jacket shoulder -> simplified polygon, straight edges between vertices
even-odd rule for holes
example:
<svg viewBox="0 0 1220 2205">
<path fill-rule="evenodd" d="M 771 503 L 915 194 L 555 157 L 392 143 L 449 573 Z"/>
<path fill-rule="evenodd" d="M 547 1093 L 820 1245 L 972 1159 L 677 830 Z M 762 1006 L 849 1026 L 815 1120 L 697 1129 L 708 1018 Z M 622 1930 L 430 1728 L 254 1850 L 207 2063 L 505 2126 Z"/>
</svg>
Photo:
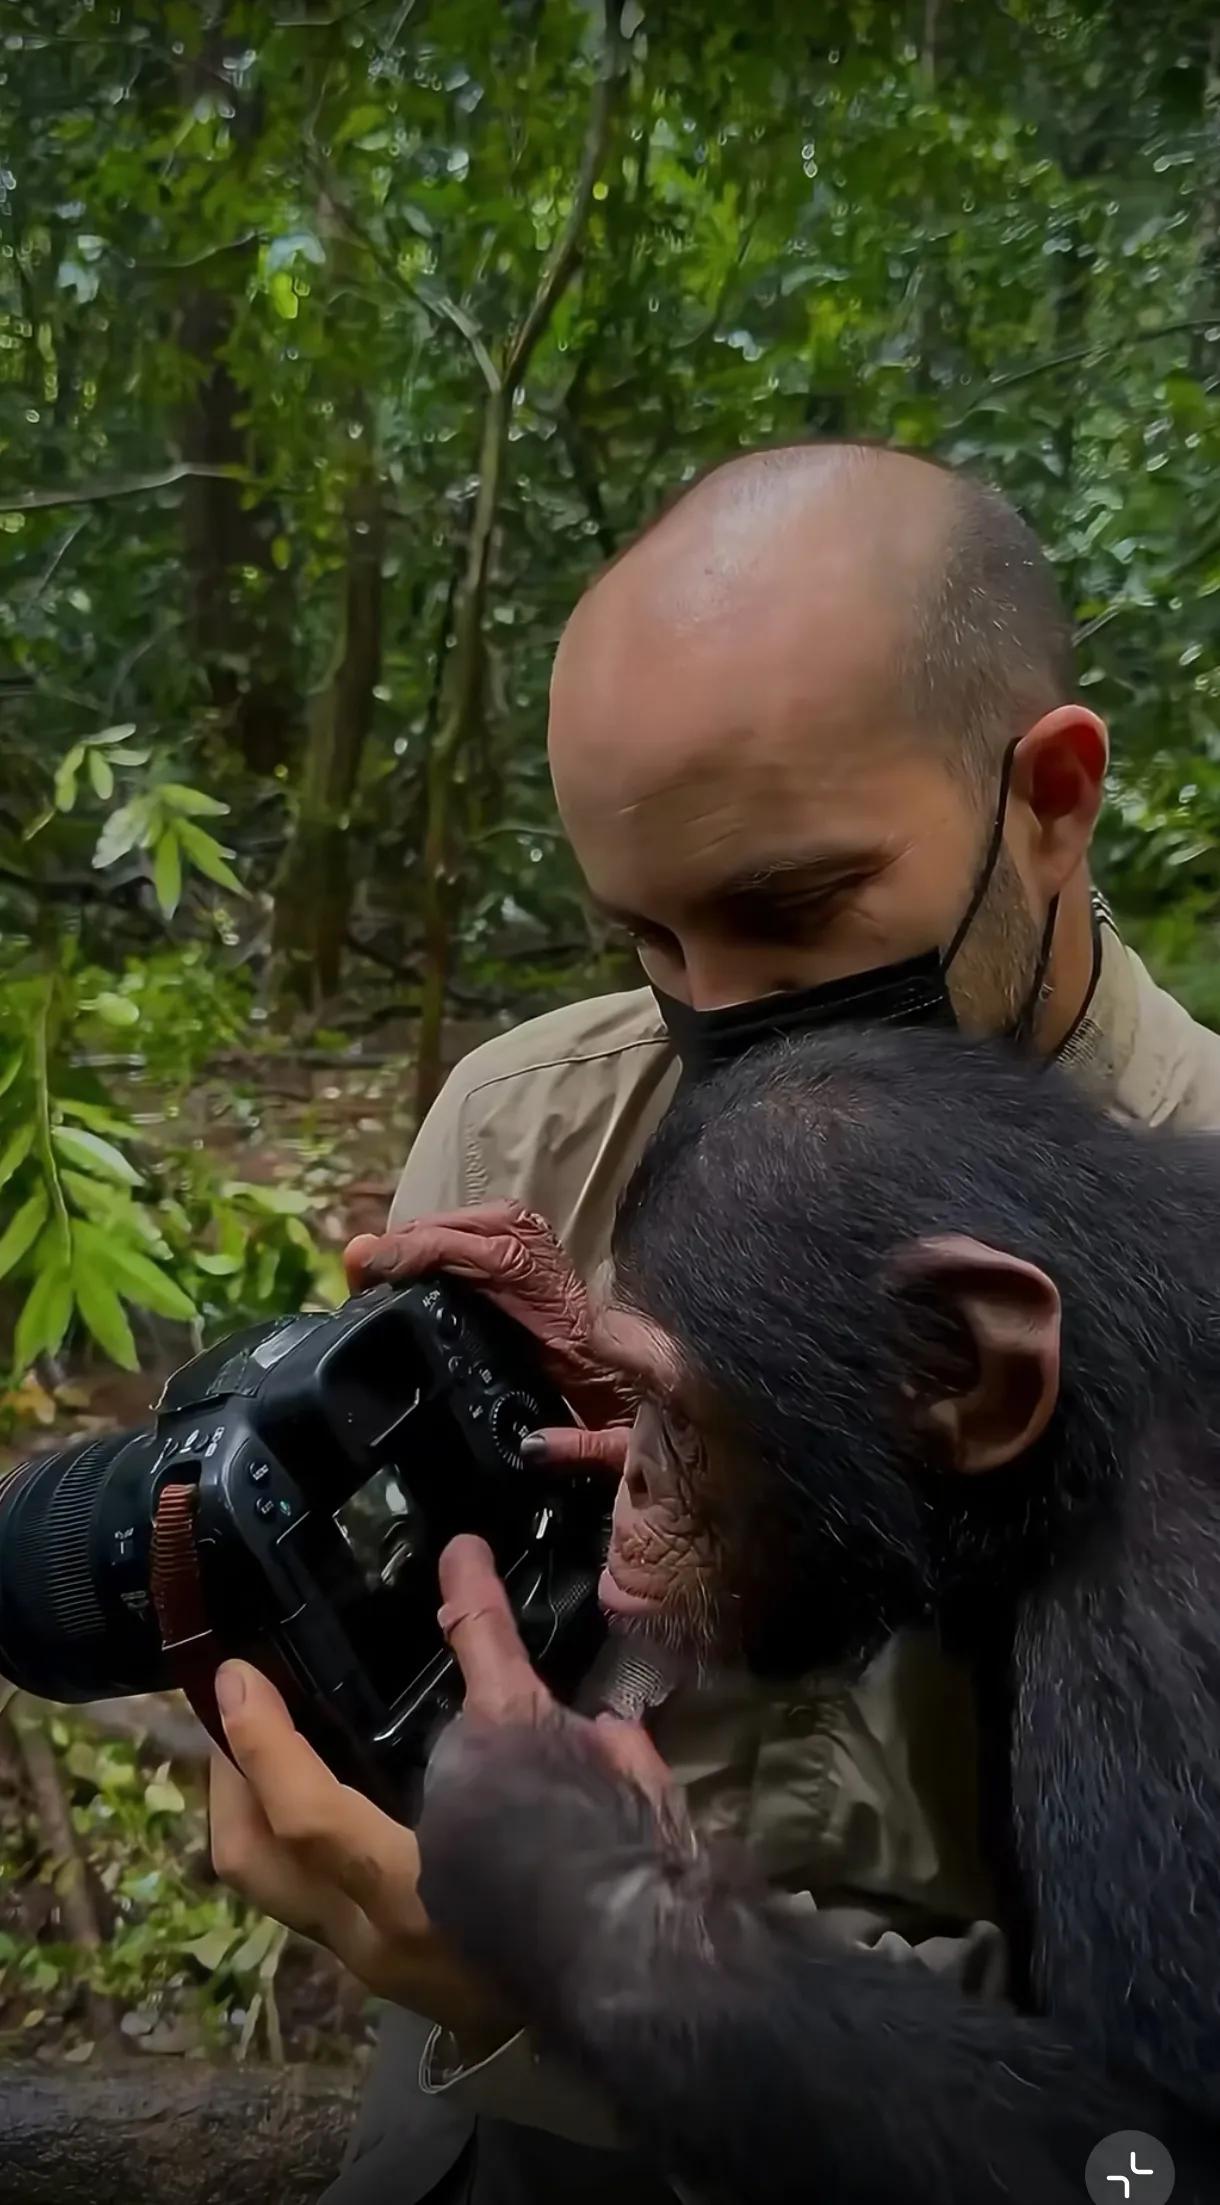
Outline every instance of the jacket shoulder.
<svg viewBox="0 0 1220 2205">
<path fill-rule="evenodd" d="M 581 1001 L 549 1011 L 481 1044 L 457 1065 L 446 1083 L 454 1102 L 472 1098 L 488 1088 L 569 1065 L 617 1057 L 629 1052 L 667 1048 L 667 1035 L 651 991 L 640 989 Z"/>
</svg>

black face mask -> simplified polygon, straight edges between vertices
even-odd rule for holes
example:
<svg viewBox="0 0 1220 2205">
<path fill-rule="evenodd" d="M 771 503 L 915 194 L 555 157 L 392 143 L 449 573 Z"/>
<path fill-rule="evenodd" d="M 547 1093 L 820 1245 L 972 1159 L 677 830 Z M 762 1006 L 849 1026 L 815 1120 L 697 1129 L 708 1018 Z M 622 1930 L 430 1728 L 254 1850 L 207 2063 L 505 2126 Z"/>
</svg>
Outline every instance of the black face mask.
<svg viewBox="0 0 1220 2205">
<path fill-rule="evenodd" d="M 688 1079 L 709 1071 L 760 1043 L 846 1023 L 955 1026 L 957 1022 L 946 979 L 990 887 L 1001 852 L 1011 776 L 1017 745 L 1014 741 L 1004 757 L 993 833 L 968 907 L 946 951 L 933 950 L 834 981 L 700 1012 L 652 988 L 664 1021 Z M 1033 979 L 1024 1005 L 1008 1034 L 1022 1045 L 1029 1040 L 1051 954 L 1059 898 L 1050 903 Z"/>
</svg>

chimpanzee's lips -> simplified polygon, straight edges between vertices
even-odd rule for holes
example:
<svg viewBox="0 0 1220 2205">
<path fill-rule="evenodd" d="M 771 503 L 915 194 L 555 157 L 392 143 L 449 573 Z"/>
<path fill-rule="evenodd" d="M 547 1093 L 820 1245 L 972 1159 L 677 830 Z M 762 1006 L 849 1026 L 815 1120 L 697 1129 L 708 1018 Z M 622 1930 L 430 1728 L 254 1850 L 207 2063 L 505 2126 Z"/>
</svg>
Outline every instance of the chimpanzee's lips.
<svg viewBox="0 0 1220 2205">
<path fill-rule="evenodd" d="M 603 1571 L 598 1585 L 598 1599 L 603 1610 L 609 1615 L 632 1620 L 654 1619 L 661 1611 L 663 1605 L 658 1599 L 631 1592 L 620 1584 L 608 1565 Z"/>
</svg>

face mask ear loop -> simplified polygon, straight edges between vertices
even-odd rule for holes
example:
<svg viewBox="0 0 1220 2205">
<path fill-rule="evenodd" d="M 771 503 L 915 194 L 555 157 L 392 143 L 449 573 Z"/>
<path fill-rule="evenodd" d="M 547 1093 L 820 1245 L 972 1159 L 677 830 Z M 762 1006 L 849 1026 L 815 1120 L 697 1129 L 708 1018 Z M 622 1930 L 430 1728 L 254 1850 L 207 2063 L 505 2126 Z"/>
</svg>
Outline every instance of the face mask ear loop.
<svg viewBox="0 0 1220 2205">
<path fill-rule="evenodd" d="M 975 919 L 990 886 L 1003 844 L 1007 805 L 1016 753 L 1022 738 L 1017 738 L 1007 747 L 1002 764 L 995 820 L 987 851 L 972 895 L 964 915 L 942 959 L 942 971 L 947 973 Z"/>
<path fill-rule="evenodd" d="M 1010 1030 L 1010 1038 L 1019 1045 L 1027 1045 L 1032 1039 L 1038 1006 L 1051 957 L 1060 898 L 1056 893 L 1049 906 L 1041 944 L 1033 978 L 1025 1006 Z"/>
</svg>

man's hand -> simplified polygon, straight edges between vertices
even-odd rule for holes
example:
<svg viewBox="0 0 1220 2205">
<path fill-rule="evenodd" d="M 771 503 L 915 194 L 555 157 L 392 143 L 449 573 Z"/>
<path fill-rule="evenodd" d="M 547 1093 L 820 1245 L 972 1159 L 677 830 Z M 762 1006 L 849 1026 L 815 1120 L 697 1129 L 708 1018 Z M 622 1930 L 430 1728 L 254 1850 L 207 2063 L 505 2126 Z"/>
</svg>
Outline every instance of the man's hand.
<svg viewBox="0 0 1220 2205">
<path fill-rule="evenodd" d="M 419 1897 L 420 1851 L 414 1834 L 335 1778 L 295 1728 L 279 1692 L 248 1664 L 228 1662 L 216 1674 L 217 1699 L 236 1768 L 218 1753 L 212 1762 L 211 1853 L 217 1874 L 262 1911 L 327 1948 L 375 1994 L 451 2028 L 468 2060 L 490 2052 L 512 2034 L 517 2023 L 462 1966 L 433 1929 Z M 591 1724 L 558 1709 L 530 1664 L 488 1547 L 469 1535 L 453 1541 L 441 1559 L 441 1623 L 466 1681 L 465 1712 L 458 1727 L 475 1749 L 481 1736 L 507 1741 L 507 1726 L 570 1725 L 579 1729 L 608 1770 L 633 1784 L 658 1807 L 668 1794 L 668 1773 L 642 1729 L 607 1717 Z"/>
<path fill-rule="evenodd" d="M 470 2057 L 492 2048 L 513 2032 L 514 2024 L 466 1973 L 431 1929 L 418 1895 L 419 1851 L 414 1834 L 335 1779 L 295 1728 L 279 1692 L 248 1664 L 229 1662 L 217 1672 L 217 1698 L 236 1768 L 216 1753 L 211 1772 L 211 1844 L 215 1872 L 261 1911 L 329 1949 L 370 1991 L 451 2028 Z"/>
<path fill-rule="evenodd" d="M 618 1423 L 631 1415 L 620 1377 L 597 1356 L 589 1295 L 544 1220 L 513 1200 L 414 1221 L 382 1236 L 363 1235 L 350 1242 L 343 1259 L 351 1292 L 384 1281 L 404 1283 L 431 1271 L 444 1270 L 482 1290 L 504 1312 L 530 1332 L 541 1348 L 544 1369 L 591 1431 Z M 553 1454 L 553 1460 L 574 1460 L 573 1452 Z M 599 1459 L 587 1450 L 581 1462 Z"/>
</svg>

